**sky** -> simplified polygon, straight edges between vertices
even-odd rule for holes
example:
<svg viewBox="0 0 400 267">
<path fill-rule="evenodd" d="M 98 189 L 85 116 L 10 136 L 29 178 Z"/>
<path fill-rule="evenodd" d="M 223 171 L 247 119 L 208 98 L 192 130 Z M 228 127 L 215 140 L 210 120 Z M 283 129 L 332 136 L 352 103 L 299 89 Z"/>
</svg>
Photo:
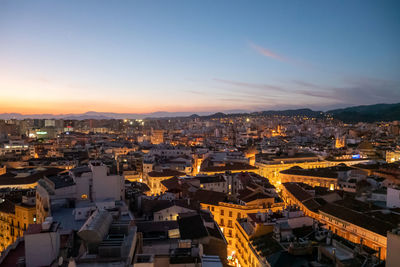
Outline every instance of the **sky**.
<svg viewBox="0 0 400 267">
<path fill-rule="evenodd" d="M 400 102 L 400 1 L 354 1 L 350 0 L 336 1 L 240 1 L 204 0 L 122 1 L 96 0 L 42 1 L 0 0 L 0 113 L 16 112 L 26 114 L 50 113 L 54 114 L 81 113 L 88 111 L 130 113 L 143 113 L 159 111 L 182 112 L 257 110 L 304 108 L 323 110 L 356 105 Z"/>
</svg>

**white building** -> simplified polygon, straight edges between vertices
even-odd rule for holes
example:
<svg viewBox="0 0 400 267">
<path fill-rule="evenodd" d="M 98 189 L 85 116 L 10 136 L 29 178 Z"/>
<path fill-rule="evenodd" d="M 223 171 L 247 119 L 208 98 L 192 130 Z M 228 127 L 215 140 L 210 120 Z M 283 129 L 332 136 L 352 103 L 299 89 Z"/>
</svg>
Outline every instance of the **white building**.
<svg viewBox="0 0 400 267">
<path fill-rule="evenodd" d="M 388 187 L 387 189 L 387 193 L 386 206 L 390 208 L 399 208 L 400 206 L 400 188 L 396 187 L 390 188 L 392 187 Z"/>
<path fill-rule="evenodd" d="M 46 221 L 41 224 L 31 224 L 28 228 L 24 235 L 25 245 L 25 255 L 26 267 L 49 266 L 57 257 L 59 253 L 60 245 L 60 241 L 59 224 L 52 221 L 52 218 L 47 218 Z"/>
</svg>

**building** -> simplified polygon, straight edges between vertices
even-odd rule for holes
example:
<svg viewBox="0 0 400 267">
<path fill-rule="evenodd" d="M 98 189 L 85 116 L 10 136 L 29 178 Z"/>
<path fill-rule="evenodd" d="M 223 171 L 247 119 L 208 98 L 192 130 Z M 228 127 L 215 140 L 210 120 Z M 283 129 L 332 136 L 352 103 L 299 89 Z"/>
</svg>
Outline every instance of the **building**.
<svg viewBox="0 0 400 267">
<path fill-rule="evenodd" d="M 232 201 L 226 200 L 225 194 L 221 194 L 217 192 L 205 191 L 206 190 L 198 192 L 199 196 L 201 193 L 203 201 L 200 204 L 202 209 L 206 209 L 210 211 L 213 215 L 214 219 L 218 224 L 226 239 L 228 243 L 228 255 L 231 255 L 234 250 L 235 252 L 234 243 L 235 245 L 236 230 L 234 226 L 236 220 L 240 218 L 246 217 L 249 213 L 266 212 L 269 210 L 275 211 L 281 209 L 282 209 L 282 205 L 273 203 L 272 205 L 269 198 L 264 200 L 271 204 L 264 203 L 259 203 L 259 199 L 253 202 L 249 202 L 245 204 L 240 203 L 240 201 Z"/>
<path fill-rule="evenodd" d="M 163 181 L 171 178 L 177 176 L 177 177 L 186 175 L 183 173 L 178 171 L 167 169 L 169 170 L 156 171 L 152 171 L 146 174 L 144 178 L 145 178 L 144 182 L 147 184 L 151 191 L 147 193 L 150 195 L 158 195 L 163 193 L 165 189 L 166 188 L 162 186 L 161 182 Z"/>
<path fill-rule="evenodd" d="M 338 189 L 339 179 L 347 177 L 347 173 L 354 169 L 343 165 L 345 166 L 339 166 L 323 168 L 305 169 L 296 166 L 286 170 L 280 171 L 281 183 L 292 182 L 309 184 L 311 186 L 317 186 L 329 188 L 331 190 Z"/>
<path fill-rule="evenodd" d="M 397 267 L 400 261 L 400 254 L 397 252 L 400 251 L 400 233 L 399 229 L 394 229 L 394 230 L 387 233 L 387 250 L 386 267 Z"/>
<path fill-rule="evenodd" d="M 386 206 L 389 208 L 400 208 L 400 187 L 398 186 L 392 186 L 394 187 L 389 187 L 387 188 L 386 201 Z"/>
<path fill-rule="evenodd" d="M 164 130 L 152 130 L 151 137 L 151 143 L 154 144 L 160 144 L 164 142 Z"/>
<path fill-rule="evenodd" d="M 57 257 L 59 253 L 60 247 L 60 232 L 59 223 L 51 221 L 53 219 L 49 219 L 40 224 L 30 224 L 24 236 L 25 246 L 25 261 L 26 267 L 49 266 Z"/>
<path fill-rule="evenodd" d="M 0 250 L 2 251 L 19 238 L 23 236 L 29 224 L 36 223 L 36 218 L 35 197 L 33 192 L 28 192 L 26 196 L 22 196 L 22 201 L 16 203 L 12 200 L 6 198 L 0 199 L 0 229 L 1 233 L 0 238 Z"/>
<path fill-rule="evenodd" d="M 236 266 L 269 266 L 267 257 L 278 251 L 283 249 L 279 242 L 282 241 L 286 242 L 289 240 L 294 238 L 293 229 L 308 227 L 313 226 L 314 222 L 312 218 L 305 216 L 303 212 L 294 206 L 289 206 L 285 209 L 274 212 L 270 210 L 264 214 L 260 212 L 247 214 L 247 217 L 239 219 L 235 222 L 236 236 L 234 248 L 236 249 L 230 256 L 232 261 L 236 263 Z M 263 250 L 259 248 L 263 246 Z M 266 245 L 268 249 L 265 248 Z"/>
<path fill-rule="evenodd" d="M 335 192 L 324 195 L 316 195 L 314 188 L 296 183 L 285 183 L 283 186 L 282 195 L 286 203 L 298 205 L 303 210 L 305 214 L 317 220 L 333 233 L 353 243 L 362 245 L 371 248 L 374 252 L 375 256 L 381 259 L 385 259 L 387 251 L 387 232 L 397 227 L 400 217 L 399 215 L 390 211 L 381 211 L 382 208 L 359 201 L 350 196 L 342 198 Z"/>
<path fill-rule="evenodd" d="M 386 162 L 391 163 L 398 161 L 400 161 L 400 150 L 395 150 L 397 151 L 386 151 Z"/>
<path fill-rule="evenodd" d="M 344 164 L 350 166 L 357 164 L 364 163 L 370 161 L 367 159 L 358 159 L 328 160 L 324 160 L 320 158 L 316 155 L 312 153 L 289 153 L 278 156 L 275 156 L 260 154 L 256 156 L 256 161 L 255 165 L 258 169 L 258 174 L 269 179 L 271 183 L 279 189 L 282 183 L 281 176 L 281 171 L 287 170 L 293 167 L 299 167 L 303 169 L 310 169 L 332 167 L 340 164 Z"/>
<path fill-rule="evenodd" d="M 52 215 L 52 208 L 68 205 L 72 202 L 76 204 L 79 202 L 90 204 L 85 204 L 89 210 L 91 206 L 96 206 L 96 203 L 105 202 L 112 203 L 123 200 L 125 196 L 125 184 L 122 176 L 114 174 L 109 174 L 107 166 L 97 161 L 89 162 L 89 166 L 83 166 L 72 169 L 67 173 L 60 175 L 46 177 L 43 179 L 39 180 L 36 192 L 36 205 L 38 222 L 43 222 L 45 218 Z"/>
</svg>

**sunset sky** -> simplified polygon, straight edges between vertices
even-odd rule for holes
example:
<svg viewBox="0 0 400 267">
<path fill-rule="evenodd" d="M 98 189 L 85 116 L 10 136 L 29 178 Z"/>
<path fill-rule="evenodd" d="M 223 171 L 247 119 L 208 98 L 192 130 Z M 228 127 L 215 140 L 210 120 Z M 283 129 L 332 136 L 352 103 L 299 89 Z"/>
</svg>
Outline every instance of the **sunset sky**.
<svg viewBox="0 0 400 267">
<path fill-rule="evenodd" d="M 400 1 L 183 1 L 88 1 L 38 1 L 0 0 L 0 113 L 17 112 L 26 114 L 39 113 L 81 113 L 87 111 L 133 113 L 160 111 L 194 111 L 261 110 L 305 107 L 324 110 L 351 105 L 400 102 Z"/>
</svg>

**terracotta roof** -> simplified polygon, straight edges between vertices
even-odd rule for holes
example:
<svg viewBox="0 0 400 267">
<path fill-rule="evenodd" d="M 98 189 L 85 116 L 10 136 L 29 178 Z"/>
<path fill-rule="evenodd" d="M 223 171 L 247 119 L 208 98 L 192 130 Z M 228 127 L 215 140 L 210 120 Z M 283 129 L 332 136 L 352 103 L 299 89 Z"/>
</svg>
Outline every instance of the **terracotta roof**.
<svg viewBox="0 0 400 267">
<path fill-rule="evenodd" d="M 226 200 L 226 195 L 225 193 L 212 191 L 206 190 L 197 190 L 196 192 L 192 194 L 191 199 L 192 199 L 201 203 L 207 204 L 218 205 L 218 203 L 223 201 Z"/>
<path fill-rule="evenodd" d="M 258 169 L 258 168 L 245 163 L 237 162 L 228 162 L 224 165 L 226 166 L 203 166 L 201 167 L 201 171 L 206 172 L 215 172 L 232 171 L 249 170 L 253 170 Z"/>
<path fill-rule="evenodd" d="M 225 180 L 222 175 L 214 175 L 210 176 L 197 176 L 194 178 L 200 181 L 200 184 L 212 183 L 225 182 Z"/>
<path fill-rule="evenodd" d="M 296 183 L 288 182 L 290 183 L 284 183 L 282 184 L 286 189 L 288 191 L 298 200 L 301 202 L 302 202 L 305 200 L 312 198 L 312 195 L 305 190 Z"/>
<path fill-rule="evenodd" d="M 282 170 L 280 173 L 284 174 L 295 175 L 308 176 L 317 177 L 330 178 L 334 179 L 338 178 L 338 172 L 345 171 L 353 170 L 353 168 L 345 166 L 340 166 L 338 167 L 319 168 L 309 169 L 303 169 L 293 168 L 295 167 L 286 170 Z"/>
<path fill-rule="evenodd" d="M 189 187 L 184 180 L 180 179 L 176 177 L 172 177 L 172 178 L 161 181 L 161 184 L 169 190 L 176 189 L 181 189 L 179 190 L 185 189 Z"/>
<path fill-rule="evenodd" d="M 304 206 L 308 207 L 306 208 L 312 211 L 317 212 L 321 206 L 321 204 L 313 198 L 309 198 L 311 199 L 308 199 L 302 202 Z"/>
<path fill-rule="evenodd" d="M 65 171 L 65 170 L 57 168 L 46 168 L 46 170 L 42 171 L 38 171 L 35 173 L 26 177 L 20 177 L 16 178 L 15 175 L 9 173 L 3 174 L 5 175 L 0 176 L 0 185 L 16 185 L 31 184 L 37 182 L 38 180 L 47 176 L 55 175 L 61 172 Z"/>
<path fill-rule="evenodd" d="M 328 203 L 320 208 L 320 211 L 348 222 L 371 231 L 379 234 L 383 236 L 386 236 L 387 231 L 390 231 L 397 226 L 382 220 L 380 220 L 371 216 L 368 216 L 362 213 L 349 209 L 345 207 L 329 203 Z"/>
<path fill-rule="evenodd" d="M 148 176 L 153 177 L 166 177 L 179 176 L 183 176 L 186 174 L 175 170 L 173 170 L 167 169 L 169 170 L 164 170 L 160 172 L 158 171 L 152 171 L 148 173 Z"/>
<path fill-rule="evenodd" d="M 155 212 L 174 206 L 178 206 L 190 209 L 194 209 L 193 210 L 197 208 L 195 204 L 192 200 L 189 204 L 187 199 L 180 199 L 178 200 L 143 200 L 142 205 L 142 211 L 145 213 L 151 213 Z"/>
<path fill-rule="evenodd" d="M 179 217 L 178 220 L 180 235 L 181 239 L 198 239 L 209 235 L 209 234 L 200 215 L 196 214 L 197 215 L 190 216 L 186 216 L 182 218 Z"/>
<path fill-rule="evenodd" d="M 238 197 L 241 200 L 247 203 L 256 200 L 261 199 L 265 199 L 274 198 L 274 197 L 264 193 L 260 192 L 258 193 L 252 194 L 244 196 Z"/>
<path fill-rule="evenodd" d="M 0 212 L 12 214 L 16 213 L 15 212 L 15 204 L 11 201 L 7 199 L 2 199 L 2 203 L 0 200 Z"/>
</svg>

